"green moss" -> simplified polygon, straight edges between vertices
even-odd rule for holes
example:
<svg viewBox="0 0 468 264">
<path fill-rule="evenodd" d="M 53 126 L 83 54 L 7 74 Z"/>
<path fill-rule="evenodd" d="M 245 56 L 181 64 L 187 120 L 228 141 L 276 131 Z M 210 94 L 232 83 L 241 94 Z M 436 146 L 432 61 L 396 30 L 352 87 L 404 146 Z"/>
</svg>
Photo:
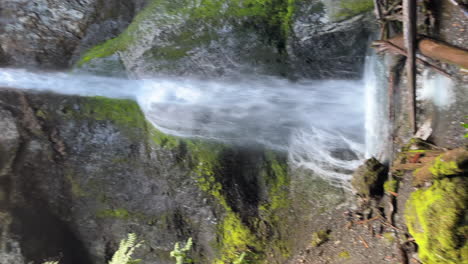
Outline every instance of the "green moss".
<svg viewBox="0 0 468 264">
<path fill-rule="evenodd" d="M 219 0 L 202 0 L 199 4 L 194 6 L 194 2 L 187 0 L 174 1 L 162 0 L 152 0 L 134 19 L 127 29 L 118 36 L 93 47 L 84 54 L 78 62 L 76 66 L 81 66 L 95 58 L 107 57 L 119 52 L 127 50 L 140 39 L 144 37 L 149 31 L 148 27 L 164 26 L 173 23 L 175 24 L 180 23 L 181 19 L 191 21 L 188 25 L 202 21 L 214 25 L 225 23 L 230 19 L 237 18 L 252 18 L 259 23 L 266 25 L 267 31 L 271 34 L 279 34 L 281 39 L 285 39 L 290 30 L 291 21 L 294 11 L 294 0 L 231 0 L 227 1 Z M 205 41 L 201 38 L 193 42 L 193 37 L 198 38 L 193 32 L 190 32 L 190 39 L 183 36 L 176 37 L 177 43 L 174 45 L 156 48 L 153 52 L 153 56 L 174 59 L 178 59 L 184 57 L 194 44 L 199 45 Z M 155 14 L 162 14 L 166 13 L 169 15 L 161 16 L 155 16 Z"/>
<path fill-rule="evenodd" d="M 223 220 L 219 227 L 219 232 L 222 238 L 221 257 L 217 261 L 221 263 L 230 263 L 237 259 L 241 253 L 246 253 L 245 259 L 251 261 L 258 260 L 262 256 L 258 256 L 257 252 L 261 251 L 261 245 L 255 236 L 245 224 L 243 224 L 239 216 L 235 213 L 229 210 L 223 219 Z"/>
<path fill-rule="evenodd" d="M 440 178 L 444 177 L 448 175 L 454 175 L 459 173 L 463 171 L 458 167 L 458 166 L 456 161 L 445 161 L 439 156 L 434 160 L 433 164 L 429 169 L 429 170 L 435 177 L 436 178 Z"/>
<path fill-rule="evenodd" d="M 81 113 L 96 120 L 109 120 L 119 126 L 139 128 L 144 128 L 146 121 L 144 116 L 141 110 L 136 102 L 132 100 L 126 99 L 114 99 L 98 96 L 94 97 L 88 97 L 85 101 Z"/>
<path fill-rule="evenodd" d="M 390 232 L 386 232 L 382 234 L 383 237 L 386 241 L 390 243 L 394 243 L 395 241 L 395 237 L 394 233 Z"/>
<path fill-rule="evenodd" d="M 382 187 L 383 183 L 383 180 L 386 176 L 387 168 L 382 164 L 375 158 L 370 158 L 353 173 L 353 177 L 351 183 L 353 187 L 359 195 L 366 197 L 373 195 L 380 195 L 383 191 Z"/>
<path fill-rule="evenodd" d="M 147 126 L 149 135 L 151 140 L 156 144 L 162 147 L 169 149 L 173 149 L 177 147 L 181 144 L 181 140 L 177 137 L 168 135 L 161 132 L 154 127 L 151 123 L 147 122 Z"/>
<path fill-rule="evenodd" d="M 109 209 L 101 210 L 96 213 L 97 217 L 102 218 L 109 218 L 124 219 L 128 219 L 130 218 L 132 214 L 127 210 L 124 208 L 118 208 L 116 209 Z"/>
<path fill-rule="evenodd" d="M 392 192 L 396 193 L 398 190 L 398 181 L 394 179 L 393 180 L 389 180 L 384 183 L 384 190 L 387 192 Z"/>
<path fill-rule="evenodd" d="M 101 44 L 95 46 L 86 52 L 77 63 L 78 66 L 81 66 L 85 63 L 95 58 L 100 58 L 110 56 L 117 52 L 126 50 L 132 44 L 138 40 L 145 32 L 145 28 L 141 26 L 143 21 L 151 19 L 152 15 L 157 13 L 160 6 L 161 1 L 157 0 L 151 0 L 147 5 L 141 12 L 136 15 L 132 22 L 118 37 L 108 40 Z M 170 23 L 171 19 L 170 17 L 165 17 L 167 23 Z"/>
<path fill-rule="evenodd" d="M 311 246 L 313 247 L 317 247 L 329 240 L 329 232 L 326 230 L 321 230 L 313 233 L 312 236 Z"/>
<path fill-rule="evenodd" d="M 47 114 L 42 110 L 37 110 L 35 114 L 36 114 L 36 116 L 40 118 L 45 120 L 46 118 L 47 120 Z"/>
<path fill-rule="evenodd" d="M 70 185 L 72 194 L 76 197 L 83 197 L 87 196 L 87 193 L 81 186 L 73 177 L 73 175 L 69 172 L 67 172 L 65 176 L 68 181 Z"/>
<path fill-rule="evenodd" d="M 445 178 L 441 180 L 436 180 L 432 186 L 426 189 L 421 189 L 412 193 L 406 205 L 405 212 L 405 218 L 410 234 L 414 237 L 419 249 L 419 255 L 422 261 L 429 264 L 436 263 L 454 264 L 457 263 L 466 263 L 468 248 L 466 241 L 466 237 L 468 234 L 468 227 L 465 221 L 465 215 L 467 214 L 468 192 L 466 178 Z"/>
<path fill-rule="evenodd" d="M 269 172 L 265 175 L 267 175 L 265 180 L 268 187 L 268 192 L 270 200 L 268 206 L 267 206 L 269 210 L 274 210 L 284 208 L 290 207 L 290 201 L 288 197 L 289 192 L 288 191 L 289 183 L 290 181 L 288 173 L 287 164 L 284 162 L 281 163 L 275 153 L 271 152 L 266 152 L 266 159 Z"/>
<path fill-rule="evenodd" d="M 413 153 L 424 153 L 428 151 L 429 150 L 423 150 L 418 149 L 414 150 L 409 150 L 406 152 Z"/>
<path fill-rule="evenodd" d="M 343 259 L 347 259 L 350 258 L 350 253 L 347 251 L 344 251 L 340 252 L 338 256 Z"/>
<path fill-rule="evenodd" d="M 340 3 L 341 10 L 340 11 L 336 16 L 336 18 L 341 19 L 351 17 L 355 15 L 373 10 L 374 6 L 373 1 L 371 0 L 341 0 Z"/>
</svg>

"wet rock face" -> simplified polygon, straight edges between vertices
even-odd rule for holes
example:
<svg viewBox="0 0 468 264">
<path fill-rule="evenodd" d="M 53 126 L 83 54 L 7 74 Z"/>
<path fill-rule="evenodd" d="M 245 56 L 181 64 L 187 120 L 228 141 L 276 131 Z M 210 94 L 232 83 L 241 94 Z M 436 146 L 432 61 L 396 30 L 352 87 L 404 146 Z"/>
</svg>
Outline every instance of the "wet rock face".
<svg viewBox="0 0 468 264">
<path fill-rule="evenodd" d="M 49 68 L 62 69 L 68 67 L 73 54 L 81 52 L 83 48 L 96 44 L 106 38 L 114 36 L 127 26 L 133 16 L 135 8 L 141 6 L 141 1 L 129 1 L 115 0 L 111 1 L 93 0 L 73 0 L 69 1 L 57 0 L 40 0 L 36 1 L 20 0 L 4 0 L 0 6 L 0 64 L 21 67 L 29 67 L 40 66 Z"/>
<path fill-rule="evenodd" d="M 372 30 L 371 16 L 367 14 L 358 15 L 346 20 L 335 22 L 331 22 L 324 11 L 317 11 L 324 7 L 319 4 L 309 6 L 302 4 L 298 10 L 296 19 L 293 24 L 294 35 L 293 39 L 289 42 L 290 47 L 289 51 L 295 75 L 310 78 L 325 78 L 356 79 L 362 76 L 364 61 L 369 40 Z"/>
<path fill-rule="evenodd" d="M 148 1 L 148 5 L 143 9 L 145 0 L 108 0 L 41 0 L 37 1 L 15 0 L 4 0 L 0 9 L 0 65 L 60 69 L 67 68 L 78 62 L 78 66 L 87 71 L 107 75 L 121 75 L 124 71 L 134 77 L 141 77 L 157 74 L 204 76 L 236 76 L 242 74 L 255 74 L 278 75 L 290 78 L 359 78 L 370 30 L 366 27 L 368 18 L 360 13 L 338 20 L 330 15 L 329 7 L 320 1 L 309 2 L 280 0 L 244 7 L 236 1 L 228 1 L 224 6 L 211 0 L 200 3 L 185 0 L 169 1 Z M 134 16 L 142 9 L 140 15 L 133 21 Z M 112 41 L 105 41 L 118 37 Z"/>
<path fill-rule="evenodd" d="M 37 263 L 49 259 L 60 259 L 62 264 L 105 263 L 117 248 L 118 242 L 130 232 L 134 232 L 147 242 L 141 250 L 145 263 L 172 263 L 168 256 L 175 242 L 193 235 L 205 256 L 211 257 L 208 242 L 213 239 L 215 225 L 208 219 L 216 219 L 205 198 L 190 176 L 190 172 L 181 153 L 177 160 L 172 152 L 150 145 L 141 114 L 135 104 L 123 102 L 121 107 L 130 106 L 124 111 L 134 110 L 136 120 L 114 119 L 110 116 L 102 117 L 88 109 L 98 112 L 97 100 L 48 95 L 27 95 L 13 91 L 0 91 L 0 123 L 3 129 L 0 138 L 0 220 L 2 224 L 2 235 L 0 251 L 0 263 Z"/>
<path fill-rule="evenodd" d="M 13 90 L 0 90 L 0 124 L 3 130 L 0 134 L 0 220 L 2 224 L 0 246 L 0 264 L 18 264 L 59 259 L 61 264 L 106 263 L 118 247 L 119 241 L 132 231 L 146 243 L 134 255 L 149 264 L 173 264 L 174 260 L 169 257 L 175 243 L 192 237 L 195 245 L 190 254 L 195 263 L 230 263 L 247 251 L 246 258 L 252 263 L 283 263 L 311 241 L 296 238 L 302 236 L 310 238 L 312 216 L 333 211 L 343 200 L 343 192 L 310 175 L 293 172 L 288 168 L 285 154 L 266 150 L 259 146 L 230 146 L 214 142 L 176 138 L 162 134 L 149 125 L 135 102 L 101 97 L 78 97 L 49 94 L 28 94 Z M 298 225 L 291 230 L 291 224 Z"/>
<path fill-rule="evenodd" d="M 156 74 L 215 77 L 258 74 L 283 76 L 290 78 L 360 78 L 368 39 L 372 29 L 366 26 L 370 16 L 359 13 L 338 21 L 332 19 L 321 1 L 306 2 L 281 0 L 256 4 L 249 8 L 240 6 L 237 1 L 227 1 L 224 6 L 216 2 L 206 1 L 201 4 L 183 0 L 178 0 L 176 5 L 171 1 L 150 1 L 148 5 L 121 35 L 114 39 L 100 44 L 84 54 L 76 65 L 83 70 L 94 72 L 103 68 L 125 68 L 130 75 L 137 77 L 152 76 Z M 114 58 L 114 63 L 109 63 L 109 58 Z"/>
</svg>

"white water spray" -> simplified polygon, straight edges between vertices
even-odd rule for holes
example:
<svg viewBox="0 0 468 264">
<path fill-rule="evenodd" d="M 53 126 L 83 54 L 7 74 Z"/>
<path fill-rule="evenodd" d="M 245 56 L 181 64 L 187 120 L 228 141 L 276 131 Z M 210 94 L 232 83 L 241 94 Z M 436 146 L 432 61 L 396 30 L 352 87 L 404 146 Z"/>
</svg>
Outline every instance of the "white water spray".
<svg viewBox="0 0 468 264">
<path fill-rule="evenodd" d="M 385 65 L 382 59 L 375 54 L 366 57 L 364 77 L 365 91 L 365 102 L 366 106 L 365 117 L 365 157 L 368 158 L 374 157 L 384 162 L 389 158 L 388 155 L 387 143 L 388 143 L 390 127 L 388 109 L 388 96 L 387 91 L 388 81 L 385 75 Z"/>
<path fill-rule="evenodd" d="M 138 101 L 148 120 L 165 133 L 185 137 L 201 137 L 239 144 L 256 142 L 272 148 L 287 151 L 293 165 L 308 168 L 336 185 L 341 185 L 350 179 L 350 172 L 360 164 L 364 150 L 364 90 L 362 81 L 309 81 L 293 82 L 268 76 L 258 79 L 208 81 L 204 80 L 173 78 L 161 78 L 138 80 L 130 80 L 90 76 L 73 75 L 62 73 L 36 73 L 15 69 L 0 69 L 0 87 L 5 87 L 90 96 L 103 96 L 117 98 L 130 98 Z"/>
</svg>

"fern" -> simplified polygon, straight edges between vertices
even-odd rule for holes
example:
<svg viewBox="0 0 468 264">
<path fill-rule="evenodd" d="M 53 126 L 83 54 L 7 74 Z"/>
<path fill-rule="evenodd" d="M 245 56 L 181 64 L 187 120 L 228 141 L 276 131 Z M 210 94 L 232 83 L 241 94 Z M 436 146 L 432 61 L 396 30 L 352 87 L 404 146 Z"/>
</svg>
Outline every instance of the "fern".
<svg viewBox="0 0 468 264">
<path fill-rule="evenodd" d="M 170 256 L 176 259 L 176 264 L 185 264 L 183 263 L 190 260 L 190 258 L 188 258 L 186 252 L 190 251 L 193 245 L 192 238 L 188 238 L 187 242 L 183 248 L 181 250 L 180 245 L 181 244 L 177 242 L 174 247 L 174 250 L 170 252 Z"/>
<path fill-rule="evenodd" d="M 243 264 L 244 262 L 245 256 L 246 258 L 246 253 L 244 252 L 232 263 L 235 264 Z"/>
<path fill-rule="evenodd" d="M 131 257 L 135 250 L 136 249 L 142 245 L 142 241 L 137 242 L 137 238 L 136 234 L 132 233 L 130 233 L 129 235 L 128 233 L 128 238 L 126 239 L 121 240 L 118 250 L 115 252 L 109 264 L 136 264 L 140 262 L 142 260 L 136 259 L 132 259 Z M 47 262 L 42 263 L 44 264 L 59 264 L 59 262 L 57 261 L 49 261 Z"/>
<path fill-rule="evenodd" d="M 137 238 L 136 234 L 132 233 L 130 233 L 129 235 L 128 233 L 128 238 L 121 241 L 118 249 L 114 254 L 109 264 L 127 264 L 132 263 L 139 262 L 139 260 L 132 260 L 131 257 L 135 250 L 136 249 L 142 245 L 142 242 L 136 242 Z"/>
</svg>

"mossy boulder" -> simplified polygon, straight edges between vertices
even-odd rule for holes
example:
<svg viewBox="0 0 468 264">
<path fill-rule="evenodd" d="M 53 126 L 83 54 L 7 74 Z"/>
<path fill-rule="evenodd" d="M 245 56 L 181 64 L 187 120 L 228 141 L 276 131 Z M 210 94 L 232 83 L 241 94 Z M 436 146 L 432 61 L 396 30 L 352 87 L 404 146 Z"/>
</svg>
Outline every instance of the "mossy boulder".
<svg viewBox="0 0 468 264">
<path fill-rule="evenodd" d="M 421 185 L 425 182 L 431 181 L 435 179 L 440 179 L 446 177 L 468 172 L 468 151 L 464 148 L 458 148 L 453 150 L 448 151 L 438 156 L 431 162 L 430 162 L 421 168 L 414 171 L 414 177 L 413 184 L 417 185 Z"/>
<path fill-rule="evenodd" d="M 468 246 L 467 242 L 468 230 L 468 226 L 466 220 L 468 213 L 467 209 L 468 201 L 468 186 L 466 177 L 437 179 L 431 187 L 424 189 L 420 189 L 412 193 L 406 204 L 405 213 L 405 219 L 410 233 L 414 238 L 419 248 L 419 255 L 424 264 L 454 264 L 467 263 L 468 257 Z"/>
<path fill-rule="evenodd" d="M 353 174 L 352 178 L 351 183 L 357 194 L 364 197 L 368 197 L 383 194 L 383 184 L 387 175 L 388 170 L 386 166 L 382 164 L 375 158 L 370 158 L 363 163 Z"/>
</svg>

